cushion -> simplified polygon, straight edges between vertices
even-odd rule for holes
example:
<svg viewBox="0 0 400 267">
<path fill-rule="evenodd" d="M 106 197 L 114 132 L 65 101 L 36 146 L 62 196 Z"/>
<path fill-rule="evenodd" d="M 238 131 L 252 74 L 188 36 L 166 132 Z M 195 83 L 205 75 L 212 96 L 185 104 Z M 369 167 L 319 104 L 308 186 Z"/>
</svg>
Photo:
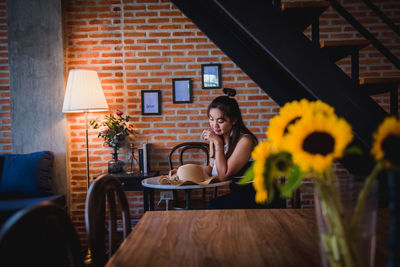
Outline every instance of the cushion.
<svg viewBox="0 0 400 267">
<path fill-rule="evenodd" d="M 3 166 L 0 179 L 0 192 L 1 198 L 8 197 L 40 197 L 52 194 L 52 171 L 54 159 L 53 153 L 49 151 L 42 151 L 28 154 L 4 154 L 0 156 L 4 158 Z"/>
<path fill-rule="evenodd" d="M 54 195 L 50 196 L 41 197 L 27 198 L 20 198 L 6 199 L 0 200 L 0 226 L 11 216 L 16 212 L 20 210 L 37 204 L 46 201 L 51 201 L 62 206 L 66 205 L 65 204 L 65 196 L 63 195 Z"/>
</svg>

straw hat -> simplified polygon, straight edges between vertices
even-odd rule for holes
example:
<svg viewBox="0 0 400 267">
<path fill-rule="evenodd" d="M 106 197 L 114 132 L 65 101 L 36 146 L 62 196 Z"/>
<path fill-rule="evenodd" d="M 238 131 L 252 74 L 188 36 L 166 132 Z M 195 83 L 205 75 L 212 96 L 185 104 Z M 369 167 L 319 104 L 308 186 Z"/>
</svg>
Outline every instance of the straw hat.
<svg viewBox="0 0 400 267">
<path fill-rule="evenodd" d="M 192 183 L 203 185 L 208 185 L 212 181 L 218 177 L 214 176 L 211 177 L 206 174 L 201 166 L 196 164 L 186 164 L 179 167 L 176 174 L 171 177 L 165 175 L 160 177 L 159 184 L 171 184 L 175 185 L 190 184 L 194 184 Z"/>
</svg>

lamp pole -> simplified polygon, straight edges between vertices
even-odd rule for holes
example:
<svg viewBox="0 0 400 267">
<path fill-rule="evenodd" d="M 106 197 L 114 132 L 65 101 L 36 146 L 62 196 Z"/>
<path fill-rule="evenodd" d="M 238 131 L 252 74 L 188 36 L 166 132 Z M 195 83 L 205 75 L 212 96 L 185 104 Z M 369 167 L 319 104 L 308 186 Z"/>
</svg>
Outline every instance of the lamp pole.
<svg viewBox="0 0 400 267">
<path fill-rule="evenodd" d="M 88 112 L 89 111 L 85 110 L 85 132 L 86 150 L 86 173 L 87 189 L 88 189 L 90 184 L 89 167 L 89 153 L 88 136 Z"/>
</svg>

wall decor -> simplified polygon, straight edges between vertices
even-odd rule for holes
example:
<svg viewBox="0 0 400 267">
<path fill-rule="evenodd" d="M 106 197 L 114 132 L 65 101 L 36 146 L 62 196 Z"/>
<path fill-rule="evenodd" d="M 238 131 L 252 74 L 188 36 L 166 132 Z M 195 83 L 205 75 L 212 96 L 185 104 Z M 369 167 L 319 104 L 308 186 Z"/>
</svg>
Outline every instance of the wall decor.
<svg viewBox="0 0 400 267">
<path fill-rule="evenodd" d="M 221 83 L 222 79 L 221 74 L 221 64 L 203 64 L 201 65 L 202 79 L 202 88 L 205 89 L 216 89 L 221 88 Z"/>
<path fill-rule="evenodd" d="M 143 115 L 161 115 L 161 91 L 159 90 L 145 90 L 141 92 L 142 116 Z"/>
<path fill-rule="evenodd" d="M 173 97 L 173 103 L 192 103 L 192 86 L 191 79 L 189 78 L 181 78 L 177 79 L 172 79 Z"/>
</svg>

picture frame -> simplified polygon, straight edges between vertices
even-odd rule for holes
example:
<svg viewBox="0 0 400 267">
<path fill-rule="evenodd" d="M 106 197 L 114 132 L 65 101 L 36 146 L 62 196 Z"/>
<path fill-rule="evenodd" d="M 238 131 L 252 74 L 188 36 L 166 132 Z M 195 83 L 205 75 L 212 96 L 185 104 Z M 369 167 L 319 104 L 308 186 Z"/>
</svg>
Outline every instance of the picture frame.
<svg viewBox="0 0 400 267">
<path fill-rule="evenodd" d="M 159 90 L 142 90 L 141 93 L 141 103 L 142 115 L 161 115 L 161 91 Z"/>
<path fill-rule="evenodd" d="M 201 70 L 202 88 L 205 89 L 216 89 L 221 88 L 222 84 L 221 69 L 221 64 L 202 64 L 201 66 Z"/>
<path fill-rule="evenodd" d="M 178 78 L 176 79 L 172 79 L 173 98 L 173 102 L 174 104 L 183 103 L 192 103 L 192 83 L 190 78 Z"/>
</svg>

